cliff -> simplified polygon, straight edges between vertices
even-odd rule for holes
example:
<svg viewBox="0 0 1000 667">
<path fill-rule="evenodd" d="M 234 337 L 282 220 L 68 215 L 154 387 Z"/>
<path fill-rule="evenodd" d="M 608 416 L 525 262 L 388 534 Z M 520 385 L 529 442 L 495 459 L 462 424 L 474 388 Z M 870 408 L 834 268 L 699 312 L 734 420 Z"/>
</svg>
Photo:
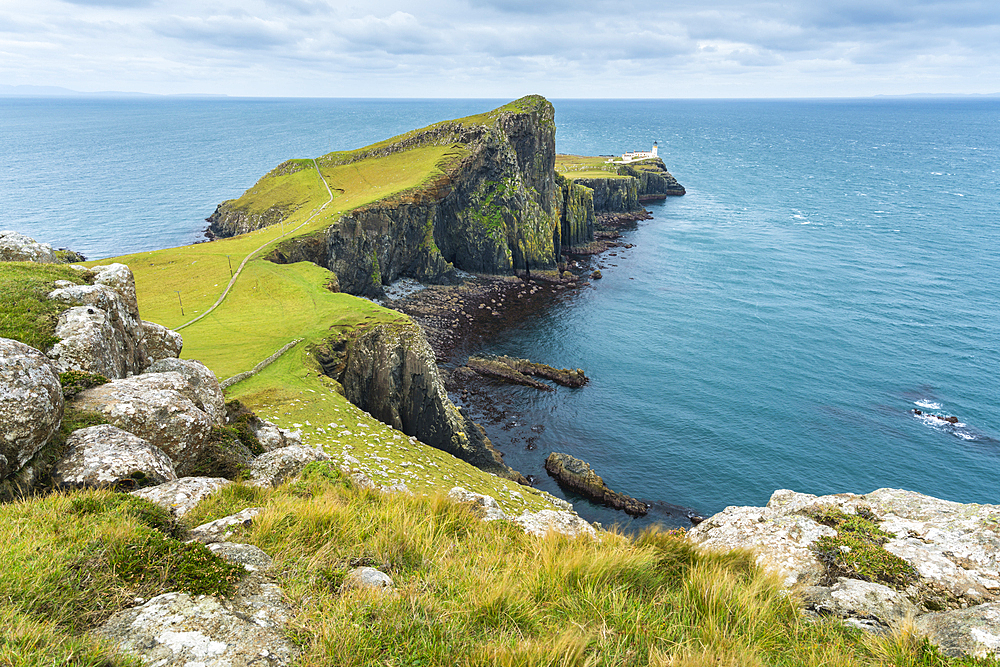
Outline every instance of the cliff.
<svg viewBox="0 0 1000 667">
<path fill-rule="evenodd" d="M 309 260 L 335 272 L 342 290 L 356 295 L 379 296 L 383 286 L 403 276 L 437 284 L 453 281 L 455 268 L 477 273 L 509 275 L 527 269 L 553 269 L 557 264 L 564 235 L 582 242 L 593 239 L 585 210 L 586 193 L 570 191 L 571 217 L 564 223 L 568 193 L 556 181 L 554 110 L 543 97 L 529 96 L 485 114 L 437 124 L 357 151 L 331 153 L 316 160 L 324 178 L 339 168 L 388 160 L 419 162 L 426 172 L 418 185 L 349 209 L 318 230 L 280 243 L 268 258 L 279 263 Z M 221 204 L 210 219 L 210 231 L 219 238 L 273 224 L 282 214 L 301 209 L 310 202 L 309 197 L 291 186 L 305 184 L 301 161 L 288 162 L 268 174 L 240 199 Z"/>
<path fill-rule="evenodd" d="M 639 210 L 643 202 L 663 199 L 669 196 L 682 196 L 687 192 L 667 170 L 662 160 L 658 157 L 627 164 L 607 163 L 603 157 L 557 155 L 556 169 L 568 183 L 592 189 L 593 210 L 598 213 L 619 213 Z"/>
</svg>

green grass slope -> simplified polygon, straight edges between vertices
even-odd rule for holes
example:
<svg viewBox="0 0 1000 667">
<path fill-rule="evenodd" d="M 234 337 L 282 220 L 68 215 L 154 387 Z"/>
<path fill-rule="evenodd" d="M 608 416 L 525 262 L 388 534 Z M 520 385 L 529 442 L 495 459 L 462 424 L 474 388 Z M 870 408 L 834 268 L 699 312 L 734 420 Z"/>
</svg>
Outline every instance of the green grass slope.
<svg viewBox="0 0 1000 667">
<path fill-rule="evenodd" d="M 441 666 L 724 666 L 996 665 L 991 661 L 946 659 L 903 629 L 888 636 L 869 635 L 833 620 L 805 619 L 775 579 L 757 570 L 749 553 L 703 554 L 675 534 L 648 532 L 634 539 L 606 532 L 600 540 L 532 537 L 510 522 L 482 522 L 474 509 L 437 496 L 417 497 L 358 489 L 330 464 L 311 464 L 301 478 L 270 490 L 234 484 L 206 499 L 186 519 L 191 526 L 255 505 L 266 510 L 231 539 L 257 545 L 275 558 L 269 573 L 283 588 L 296 613 L 285 634 L 302 649 L 298 667 Z M 88 490 L 0 506 L 0 588 L 0 665 L 30 666 L 130 667 L 136 663 L 94 640 L 87 632 L 135 600 L 174 590 L 223 595 L 237 584 L 242 572 L 222 562 L 201 545 L 182 543 L 184 526 L 173 523 L 153 505 L 126 495 Z M 394 578 L 395 593 L 379 594 L 341 589 L 347 571 L 362 564 L 378 567 Z"/>
</svg>

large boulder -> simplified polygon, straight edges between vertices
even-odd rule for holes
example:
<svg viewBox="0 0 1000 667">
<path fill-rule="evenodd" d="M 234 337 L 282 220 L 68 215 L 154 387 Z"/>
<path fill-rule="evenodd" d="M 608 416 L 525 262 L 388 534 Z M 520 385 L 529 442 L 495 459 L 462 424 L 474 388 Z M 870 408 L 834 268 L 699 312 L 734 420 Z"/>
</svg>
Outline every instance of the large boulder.
<svg viewBox="0 0 1000 667">
<path fill-rule="evenodd" d="M 276 585 L 258 583 L 258 590 L 250 594 L 240 594 L 229 600 L 208 596 L 193 596 L 177 592 L 163 594 L 153 598 L 141 606 L 121 611 L 111 618 L 94 633 L 125 653 L 138 656 L 146 664 L 154 664 L 159 667 L 277 667 L 289 664 L 299 652 L 282 634 L 282 627 L 291 613 Z"/>
<path fill-rule="evenodd" d="M 15 261 L 45 263 L 57 263 L 58 259 L 51 245 L 37 242 L 33 239 L 12 230 L 0 231 L 0 261 Z"/>
<path fill-rule="evenodd" d="M 183 376 L 175 372 L 147 374 L 114 380 L 106 384 L 84 390 L 75 397 L 72 405 L 78 409 L 101 412 L 111 424 L 142 438 L 165 452 L 175 464 L 178 474 L 185 475 L 194 469 L 212 434 L 213 421 L 190 397 L 197 397 Z"/>
<path fill-rule="evenodd" d="M 178 357 L 183 347 L 183 339 L 180 333 L 153 322 L 141 321 L 142 333 L 142 342 L 150 363 L 161 359 Z"/>
<path fill-rule="evenodd" d="M 118 264 L 91 268 L 95 275 L 94 284 L 61 286 L 51 292 L 48 298 L 73 306 L 61 314 L 55 332 L 60 340 L 48 353 L 60 371 L 79 370 L 101 374 L 111 378 L 122 378 L 142 371 L 149 364 L 142 340 L 144 336 L 135 295 L 134 278 L 126 265 Z"/>
<path fill-rule="evenodd" d="M 189 388 L 185 392 L 203 411 L 207 413 L 216 425 L 222 426 L 226 425 L 226 414 L 225 397 L 215 374 L 199 361 L 193 360 L 184 360 L 169 357 L 153 362 L 144 372 L 144 374 L 177 372 L 184 378 Z"/>
<path fill-rule="evenodd" d="M 199 542 L 208 545 L 219 542 L 227 542 L 240 528 L 252 526 L 254 519 L 265 510 L 260 507 L 254 507 L 201 525 L 191 530 L 189 534 L 190 540 Z"/>
<path fill-rule="evenodd" d="M 18 341 L 0 337 L 0 480 L 18 471 L 26 462 L 46 444 L 59 427 L 64 412 L 64 399 L 58 373 L 46 356 L 39 351 Z"/>
<path fill-rule="evenodd" d="M 991 643 L 980 641 L 986 632 L 1000 639 L 1000 547 L 1000 505 L 961 504 L 903 490 L 881 489 L 864 495 L 846 493 L 819 497 L 785 490 L 775 491 L 766 507 L 729 507 L 688 532 L 689 539 L 706 547 L 725 550 L 743 548 L 755 551 L 758 564 L 774 571 L 801 594 L 808 608 L 820 613 L 838 615 L 850 621 L 889 626 L 908 614 L 917 614 L 917 626 L 948 650 L 976 653 Z M 860 561 L 860 551 L 846 543 L 833 525 L 846 527 L 853 539 L 864 533 L 877 547 L 867 563 Z M 885 580 L 857 581 L 876 578 L 884 572 Z M 856 570 L 844 573 L 845 564 Z"/>
<path fill-rule="evenodd" d="M 161 484 L 156 486 L 133 491 L 132 494 L 150 501 L 170 511 L 179 518 L 191 511 L 201 500 L 218 490 L 233 483 L 225 478 L 191 477 L 184 477 L 179 479 Z"/>
<path fill-rule="evenodd" d="M 75 430 L 67 440 L 67 452 L 56 464 L 52 473 L 53 485 L 62 488 L 104 487 L 124 488 L 128 489 L 159 484 L 177 479 L 173 463 L 164 452 L 141 438 L 109 424 L 105 424 Z"/>
</svg>

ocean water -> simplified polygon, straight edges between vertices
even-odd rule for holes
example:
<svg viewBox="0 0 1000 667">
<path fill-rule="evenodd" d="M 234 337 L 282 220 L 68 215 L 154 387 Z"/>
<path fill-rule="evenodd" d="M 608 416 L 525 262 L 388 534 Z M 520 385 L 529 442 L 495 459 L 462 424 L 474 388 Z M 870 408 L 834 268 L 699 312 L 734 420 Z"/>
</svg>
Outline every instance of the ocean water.
<svg viewBox="0 0 1000 667">
<path fill-rule="evenodd" d="M 606 154 L 646 148 L 655 139 L 668 168 L 689 191 L 686 196 L 648 205 L 655 218 L 638 224 L 623 240 L 635 246 L 597 260 L 605 277 L 585 289 L 562 294 L 552 307 L 485 341 L 483 351 L 518 355 L 554 365 L 584 368 L 592 383 L 581 389 L 541 393 L 522 388 L 499 389 L 500 397 L 515 406 L 514 428 L 487 427 L 512 466 L 537 478 L 540 487 L 562 494 L 541 468 L 548 451 L 564 451 L 588 460 L 613 488 L 658 503 L 649 521 L 681 522 L 672 504 L 706 515 L 733 504 L 763 504 L 778 487 L 819 494 L 897 486 L 961 502 L 1000 503 L 1000 136 L 1000 103 L 989 101 L 852 100 L 842 101 L 570 101 L 557 101 L 557 149 L 567 153 Z M 487 110 L 500 102 L 477 100 L 376 101 L 368 100 L 5 100 L 0 100 L 0 225 L 96 257 L 194 242 L 218 201 L 237 196 L 279 161 L 363 145 L 434 121 Z M 572 497 L 583 515 L 609 523 L 624 517 Z M 955 426 L 911 413 L 914 408 L 959 418 Z M 530 433 L 536 449 L 523 447 Z"/>
</svg>

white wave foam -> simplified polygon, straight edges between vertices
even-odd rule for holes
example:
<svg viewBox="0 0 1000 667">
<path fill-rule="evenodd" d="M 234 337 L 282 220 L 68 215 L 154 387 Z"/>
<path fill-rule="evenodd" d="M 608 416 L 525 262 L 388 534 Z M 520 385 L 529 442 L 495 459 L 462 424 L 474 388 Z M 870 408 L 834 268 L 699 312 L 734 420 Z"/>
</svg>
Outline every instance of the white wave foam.
<svg viewBox="0 0 1000 667">
<path fill-rule="evenodd" d="M 940 410 L 942 406 L 939 403 L 924 399 L 920 399 L 922 400 L 915 401 L 914 404 L 921 408 L 932 410 Z"/>
</svg>

